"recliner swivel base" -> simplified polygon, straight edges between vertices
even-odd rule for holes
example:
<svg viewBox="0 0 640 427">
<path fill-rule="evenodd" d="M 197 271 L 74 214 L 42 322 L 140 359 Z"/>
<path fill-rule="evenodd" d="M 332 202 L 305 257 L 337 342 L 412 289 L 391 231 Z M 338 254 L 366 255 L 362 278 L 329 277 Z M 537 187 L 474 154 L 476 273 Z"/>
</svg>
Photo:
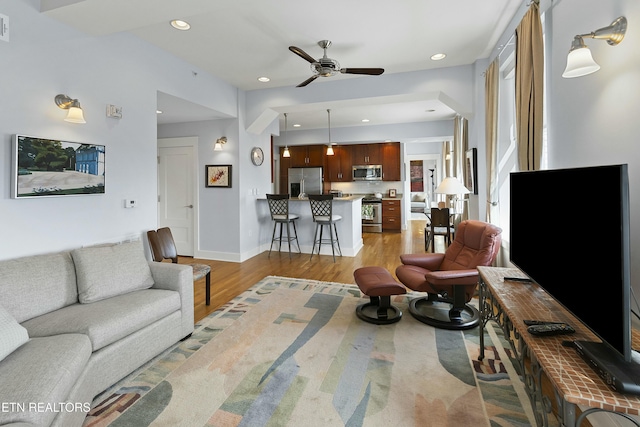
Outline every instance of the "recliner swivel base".
<svg viewBox="0 0 640 427">
<path fill-rule="evenodd" d="M 429 297 L 413 298 L 409 303 L 409 311 L 412 316 L 421 322 L 439 328 L 454 330 L 461 330 L 470 329 L 478 326 L 480 319 L 480 313 L 476 308 L 468 304 L 461 307 L 454 308 L 452 302 L 446 299 L 440 297 L 433 299 L 429 299 Z"/>
<path fill-rule="evenodd" d="M 358 318 L 367 322 L 380 325 L 391 324 L 399 321 L 402 316 L 402 312 L 398 307 L 394 306 L 390 303 L 390 296 L 370 296 L 370 302 L 358 305 L 356 309 L 356 314 Z"/>
</svg>

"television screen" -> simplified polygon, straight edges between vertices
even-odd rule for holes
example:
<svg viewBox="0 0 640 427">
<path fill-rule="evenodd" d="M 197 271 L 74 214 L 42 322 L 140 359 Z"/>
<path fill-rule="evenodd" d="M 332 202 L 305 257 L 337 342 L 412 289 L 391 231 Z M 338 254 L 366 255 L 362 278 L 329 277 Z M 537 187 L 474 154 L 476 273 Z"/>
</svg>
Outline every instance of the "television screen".
<svg viewBox="0 0 640 427">
<path fill-rule="evenodd" d="M 510 260 L 590 328 L 596 334 L 629 361 L 631 357 L 630 285 L 629 272 L 629 206 L 627 164 L 579 168 L 511 173 L 510 181 Z"/>
<path fill-rule="evenodd" d="M 51 196 L 95 194 L 105 193 L 105 146 L 101 145 L 82 143 L 20 135 L 15 135 L 13 150 L 12 198 L 25 198 Z"/>
</svg>

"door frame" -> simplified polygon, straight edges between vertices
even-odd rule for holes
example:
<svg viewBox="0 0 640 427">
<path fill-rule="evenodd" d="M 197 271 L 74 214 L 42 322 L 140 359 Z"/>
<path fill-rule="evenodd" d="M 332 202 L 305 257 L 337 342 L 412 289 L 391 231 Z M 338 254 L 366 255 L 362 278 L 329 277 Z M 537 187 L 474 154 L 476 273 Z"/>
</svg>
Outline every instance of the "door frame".
<svg viewBox="0 0 640 427">
<path fill-rule="evenodd" d="M 192 252 L 194 257 L 197 257 L 199 248 L 199 199 L 198 172 L 198 155 L 199 139 L 196 135 L 192 137 L 183 137 L 157 138 L 157 157 L 159 160 L 159 148 L 187 147 L 191 147 L 193 151 L 193 164 L 191 170 L 191 177 L 193 189 L 193 203 L 192 228 L 193 232 L 192 239 L 193 245 Z M 157 224 L 160 225 L 159 205 L 157 205 L 156 213 L 157 217 Z M 157 169 L 157 197 L 159 197 L 159 191 L 158 176 L 159 172 Z"/>
</svg>

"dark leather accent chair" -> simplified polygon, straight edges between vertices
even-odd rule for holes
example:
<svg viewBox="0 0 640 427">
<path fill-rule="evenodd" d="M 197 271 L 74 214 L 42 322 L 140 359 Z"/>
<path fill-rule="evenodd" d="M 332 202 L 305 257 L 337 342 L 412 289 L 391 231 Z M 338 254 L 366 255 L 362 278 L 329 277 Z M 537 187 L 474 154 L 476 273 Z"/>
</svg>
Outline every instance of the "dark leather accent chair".
<svg viewBox="0 0 640 427">
<path fill-rule="evenodd" d="M 169 259 L 174 263 L 178 263 L 178 255 L 176 245 L 169 227 L 164 227 L 157 230 L 148 230 L 147 235 L 152 257 L 155 262 L 161 262 L 165 259 Z M 195 282 L 205 277 L 205 302 L 207 306 L 210 305 L 211 294 L 210 289 L 211 285 L 211 268 L 209 265 L 192 262 L 183 263 L 191 266 L 193 270 L 194 282 Z"/>
<path fill-rule="evenodd" d="M 415 291 L 426 292 L 429 296 L 411 299 L 408 310 L 417 320 L 430 325 L 446 329 L 469 329 L 478 325 L 480 316 L 476 308 L 468 304 L 474 295 L 478 281 L 477 266 L 488 266 L 494 262 L 501 244 L 501 229 L 491 224 L 474 220 L 468 220 L 460 223 L 457 228 L 454 240 L 444 253 L 406 254 L 400 256 L 402 264 L 396 268 L 396 277 L 407 287 Z"/>
</svg>

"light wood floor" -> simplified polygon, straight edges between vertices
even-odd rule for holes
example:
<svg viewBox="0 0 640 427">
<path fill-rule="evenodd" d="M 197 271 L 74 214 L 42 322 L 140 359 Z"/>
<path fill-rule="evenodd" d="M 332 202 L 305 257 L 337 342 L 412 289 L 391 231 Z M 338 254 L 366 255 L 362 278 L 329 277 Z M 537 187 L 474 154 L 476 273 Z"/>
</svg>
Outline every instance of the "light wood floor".
<svg viewBox="0 0 640 427">
<path fill-rule="evenodd" d="M 354 257 L 336 257 L 335 263 L 330 255 L 315 256 L 310 260 L 310 254 L 293 254 L 290 260 L 285 244 L 283 252 L 272 251 L 270 258 L 267 251 L 241 263 L 194 259 L 194 261 L 208 264 L 212 267 L 211 280 L 211 306 L 205 306 L 205 290 L 204 279 L 194 283 L 194 297 L 195 321 L 197 322 L 265 277 L 270 275 L 346 283 L 353 283 L 353 270 L 365 266 L 382 266 L 394 274 L 396 266 L 400 265 L 399 255 L 405 253 L 424 253 L 424 233 L 426 220 L 409 220 L 409 229 L 398 233 L 363 233 L 364 248 Z M 436 252 L 444 252 L 444 242 L 441 237 L 436 237 Z"/>
</svg>

